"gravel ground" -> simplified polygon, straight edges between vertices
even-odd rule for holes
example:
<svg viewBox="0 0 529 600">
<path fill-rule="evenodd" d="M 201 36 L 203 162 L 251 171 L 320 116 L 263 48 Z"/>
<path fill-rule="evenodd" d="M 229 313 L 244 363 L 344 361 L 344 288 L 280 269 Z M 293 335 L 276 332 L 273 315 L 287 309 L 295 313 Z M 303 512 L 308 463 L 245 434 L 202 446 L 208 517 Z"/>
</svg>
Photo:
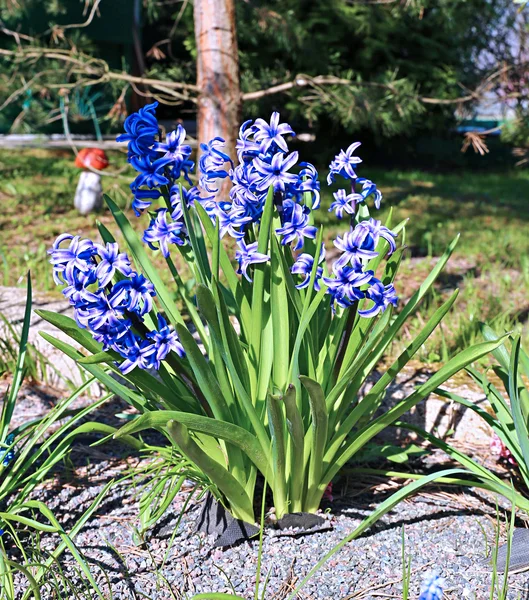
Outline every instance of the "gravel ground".
<svg viewBox="0 0 529 600">
<path fill-rule="evenodd" d="M 145 598 L 155 600 L 186 599 L 203 592 L 234 591 L 245 598 L 253 598 L 258 554 L 258 541 L 247 542 L 226 550 L 211 547 L 214 540 L 195 532 L 195 522 L 201 506 L 193 500 L 179 521 L 179 517 L 192 489 L 192 483 L 178 494 L 161 522 L 148 533 L 143 545 L 135 544 L 134 533 L 138 526 L 139 498 L 145 482 L 139 478 L 119 481 L 125 473 L 137 473 L 149 462 L 144 458 L 123 453 L 123 446 L 114 443 L 90 448 L 91 440 L 84 438 L 75 443 L 71 458 L 73 469 L 64 469 L 55 479 L 35 490 L 34 498 L 45 501 L 68 530 L 110 479 L 116 480 L 93 518 L 77 536 L 76 543 L 89 559 L 98 582 L 111 599 L 122 600 Z M 402 529 L 404 525 L 407 552 L 412 558 L 412 580 L 410 600 L 417 598 L 421 581 L 425 573 L 435 567 L 447 581 L 446 599 L 488 599 L 491 576 L 481 565 L 495 537 L 497 511 L 494 497 L 469 490 L 443 489 L 433 486 L 409 500 L 400 504 L 360 538 L 347 545 L 314 576 L 298 595 L 304 599 L 337 599 L 402 598 Z M 383 483 L 378 478 L 343 478 L 335 488 L 335 497 L 326 514 L 333 530 L 302 537 L 279 537 L 268 529 L 263 544 L 262 579 L 269 577 L 264 598 L 268 600 L 285 598 L 318 560 L 359 525 L 362 519 L 400 485 L 395 482 Z M 49 389 L 23 388 L 15 417 L 17 422 L 44 413 L 57 400 Z M 509 599 L 529 599 L 529 578 L 524 573 L 510 576 Z M 113 416 L 126 408 L 116 399 L 91 416 L 97 420 L 117 425 Z M 64 567 L 71 581 L 80 586 L 73 562 L 65 556 Z M 439 452 L 428 457 L 426 466 L 439 465 L 443 458 Z M 482 447 L 476 455 L 481 460 L 489 453 Z M 57 597 L 43 589 L 43 600 Z M 44 541 L 44 547 L 54 548 L 52 539 Z M 499 504 L 508 510 L 509 506 L 501 499 Z M 160 442 L 155 433 L 150 443 Z M 21 596 L 25 586 L 20 582 Z"/>
<path fill-rule="evenodd" d="M 402 598 L 402 526 L 405 530 L 406 551 L 412 558 L 412 582 L 410 598 L 417 598 L 420 583 L 425 573 L 435 567 L 447 580 L 447 599 L 484 599 L 489 597 L 491 575 L 481 565 L 486 555 L 486 545 L 494 542 L 497 511 L 494 498 L 469 491 L 432 488 L 399 505 L 363 536 L 347 545 L 314 576 L 298 595 L 303 599 Z M 245 598 L 253 598 L 259 542 L 246 542 L 226 550 L 211 547 L 214 539 L 195 533 L 195 521 L 200 509 L 200 504 L 191 501 L 179 524 L 178 518 L 191 491 L 191 484 L 178 495 L 162 521 L 149 532 L 142 547 L 134 544 L 133 533 L 138 524 L 138 498 L 141 487 L 125 481 L 112 486 L 95 516 L 77 537 L 76 542 L 90 560 L 98 581 L 105 590 L 108 577 L 114 599 L 153 599 L 188 598 L 197 593 L 234 590 Z M 380 480 L 366 479 L 360 483 L 342 480 L 342 489 L 329 508 L 328 518 L 333 527 L 332 531 L 301 537 L 278 537 L 272 529 L 265 535 L 263 547 L 262 578 L 269 577 L 265 596 L 267 600 L 283 598 L 323 555 L 355 528 L 372 509 L 398 487 L 397 483 L 381 484 Z M 79 446 L 72 457 L 77 461 L 82 457 L 89 465 L 78 469 L 73 483 L 58 482 L 39 489 L 35 496 L 46 501 L 63 523 L 70 523 L 86 508 L 108 480 L 118 477 L 128 468 L 137 469 L 142 463 L 136 458 L 118 459 L 103 451 Z M 529 598 L 527 574 L 511 575 L 509 598 Z M 70 569 L 69 576 L 73 581 L 77 577 Z M 43 592 L 43 600 L 53 597 Z"/>
</svg>

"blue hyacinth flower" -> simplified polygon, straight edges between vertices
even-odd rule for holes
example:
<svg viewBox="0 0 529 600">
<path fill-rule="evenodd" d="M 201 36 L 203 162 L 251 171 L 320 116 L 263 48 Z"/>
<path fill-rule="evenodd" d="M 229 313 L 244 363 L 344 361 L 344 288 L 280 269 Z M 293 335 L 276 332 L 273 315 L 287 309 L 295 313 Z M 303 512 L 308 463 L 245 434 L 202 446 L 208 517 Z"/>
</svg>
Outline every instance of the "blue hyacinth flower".
<svg viewBox="0 0 529 600">
<path fill-rule="evenodd" d="M 358 157 L 353 155 L 354 151 L 362 144 L 359 142 L 355 142 L 348 147 L 346 151 L 342 150 L 335 157 L 329 166 L 329 172 L 327 180 L 328 184 L 331 185 L 336 175 L 340 175 L 346 179 L 353 180 L 357 177 L 354 168 L 355 170 L 356 165 L 363 161 Z"/>
<path fill-rule="evenodd" d="M 258 242 L 254 242 L 247 245 L 245 243 L 242 239 L 237 242 L 238 248 L 235 257 L 239 265 L 237 273 L 241 274 L 250 282 L 252 281 L 247 272 L 248 267 L 252 264 L 264 263 L 271 259 L 270 257 L 257 251 Z"/>
<path fill-rule="evenodd" d="M 260 152 L 265 155 L 274 144 L 284 153 L 288 153 L 288 146 L 283 136 L 288 134 L 295 135 L 290 125 L 286 123 L 279 123 L 280 115 L 278 112 L 273 112 L 269 124 L 263 118 L 258 118 L 253 126 L 254 140 L 260 143 Z"/>
<path fill-rule="evenodd" d="M 421 587 L 421 592 L 418 600 L 441 600 L 443 596 L 443 589 L 445 584 L 445 580 L 435 573 L 432 573 L 427 575 Z"/>
</svg>

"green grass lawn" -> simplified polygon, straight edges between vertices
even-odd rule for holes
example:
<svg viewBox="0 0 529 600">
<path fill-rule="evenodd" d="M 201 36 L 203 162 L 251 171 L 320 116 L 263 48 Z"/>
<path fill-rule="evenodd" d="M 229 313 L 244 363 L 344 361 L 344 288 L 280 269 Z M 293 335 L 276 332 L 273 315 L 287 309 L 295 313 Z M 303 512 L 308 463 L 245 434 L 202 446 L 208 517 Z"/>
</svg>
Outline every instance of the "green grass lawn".
<svg viewBox="0 0 529 600">
<path fill-rule="evenodd" d="M 408 217 L 407 236 L 408 254 L 396 284 L 397 290 L 404 300 L 419 285 L 435 259 L 459 232 L 461 238 L 450 267 L 426 302 L 406 334 L 411 338 L 426 317 L 455 286 L 461 289 L 456 309 L 447 319 L 443 328 L 425 346 L 420 359 L 430 361 L 448 358 L 458 348 L 479 338 L 478 321 L 486 320 L 501 329 L 526 326 L 529 309 L 529 171 L 515 170 L 507 173 L 467 172 L 441 173 L 386 171 L 362 167 L 359 172 L 375 181 L 384 194 L 383 207 L 379 217 L 384 218 L 392 205 L 397 221 Z M 46 261 L 46 251 L 56 236 L 64 231 L 96 237 L 95 218 L 114 230 L 109 212 L 82 217 L 73 209 L 73 197 L 79 173 L 73 165 L 73 157 L 70 151 L 15 150 L 0 152 L 0 257 L 1 261 L 0 282 L 4 285 L 23 285 L 26 272 L 31 269 L 35 288 L 44 291 L 54 291 L 50 268 Z M 127 166 L 122 153 L 115 152 L 110 155 L 112 176 L 103 178 L 104 190 L 124 208 L 130 205 L 128 187 L 134 173 Z M 326 225 L 326 240 L 346 227 L 326 211 L 333 197 L 326 187 L 322 206 L 317 218 Z M 144 219 L 136 219 L 129 210 L 131 219 L 141 229 L 147 225 Z"/>
</svg>

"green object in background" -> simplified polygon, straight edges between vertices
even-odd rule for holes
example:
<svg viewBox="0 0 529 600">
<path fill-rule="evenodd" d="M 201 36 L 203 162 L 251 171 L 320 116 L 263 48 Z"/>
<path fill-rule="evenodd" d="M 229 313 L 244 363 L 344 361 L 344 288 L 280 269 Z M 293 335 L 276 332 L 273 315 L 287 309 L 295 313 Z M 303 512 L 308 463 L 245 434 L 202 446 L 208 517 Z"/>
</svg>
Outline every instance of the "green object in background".
<svg viewBox="0 0 529 600">
<path fill-rule="evenodd" d="M 124 47 L 132 45 L 132 30 L 134 22 L 134 0 L 114 0 L 110 2 L 104 1 L 99 3 L 96 14 L 89 25 L 79 30 L 97 44 L 98 50 L 102 50 L 101 56 L 118 68 L 121 64 L 120 55 Z M 50 14 L 46 9 L 46 3 L 41 1 L 29 4 L 20 23 L 21 30 L 32 35 L 38 35 L 49 29 Z M 77 0 L 66 0 L 63 4 L 65 10 L 54 16 L 53 20 L 58 26 L 85 23 L 92 8 L 89 4 L 88 11 L 84 10 L 85 3 Z M 113 44 L 115 48 L 110 48 Z"/>
</svg>

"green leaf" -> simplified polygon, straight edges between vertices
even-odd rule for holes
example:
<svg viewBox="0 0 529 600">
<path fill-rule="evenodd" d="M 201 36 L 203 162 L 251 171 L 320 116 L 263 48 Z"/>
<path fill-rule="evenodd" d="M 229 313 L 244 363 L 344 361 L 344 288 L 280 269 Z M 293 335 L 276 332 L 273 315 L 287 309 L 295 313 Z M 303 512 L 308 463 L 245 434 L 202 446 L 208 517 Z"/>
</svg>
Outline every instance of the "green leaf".
<svg viewBox="0 0 529 600">
<path fill-rule="evenodd" d="M 299 352 L 306 332 L 307 334 L 307 345 L 310 354 L 307 358 L 313 362 L 316 359 L 311 354 L 317 355 L 317 351 L 312 347 L 318 332 L 311 332 L 311 324 L 314 328 L 314 323 L 313 318 L 317 311 L 323 298 L 320 294 L 324 290 L 321 290 L 317 297 L 319 301 L 311 304 L 312 297 L 317 273 L 323 238 L 323 228 L 321 227 L 318 232 L 316 240 L 312 267 L 307 288 L 305 290 L 305 295 L 301 309 L 297 309 L 299 316 L 296 330 L 297 332 L 292 351 L 289 367 L 288 382 L 298 385 L 298 377 L 300 368 L 299 361 Z M 300 302 L 300 290 L 293 289 L 299 304 Z M 316 365 L 312 364 L 312 372 L 315 373 Z"/>
<path fill-rule="evenodd" d="M 189 391 L 180 378 L 170 378 L 170 388 L 145 370 L 135 369 L 125 376 L 116 367 L 112 361 L 107 361 L 111 369 L 121 377 L 140 388 L 148 396 L 152 396 L 152 392 L 156 393 L 163 402 L 170 408 L 184 410 L 184 409 L 201 412 L 202 410 L 196 398 L 190 395 Z M 41 332 L 42 337 L 64 352 L 74 360 L 85 367 L 88 372 L 93 372 L 85 366 L 100 363 L 99 359 L 104 354 L 101 350 L 101 345 L 94 341 L 89 332 L 78 327 L 75 321 L 67 316 L 54 313 L 49 311 L 39 310 L 37 314 L 60 329 L 98 358 L 84 356 L 70 345 L 67 353 L 64 345 L 59 346 L 54 342 L 55 338 L 51 338 Z M 165 366 L 159 372 L 164 375 Z M 116 353 L 115 360 L 121 360 Z M 104 378 L 108 383 L 108 373 Z M 98 373 L 105 373 L 101 369 Z"/>
<path fill-rule="evenodd" d="M 167 424 L 167 429 L 171 437 L 184 454 L 205 473 L 218 488 L 229 502 L 230 509 L 234 516 L 250 523 L 254 523 L 254 516 L 252 502 L 244 489 L 228 470 L 219 463 L 208 456 L 189 435 L 188 428 L 183 424 L 171 419 Z"/>
<path fill-rule="evenodd" d="M 383 399 L 384 393 L 388 385 L 394 380 L 404 367 L 416 354 L 452 307 L 460 291 L 456 289 L 445 303 L 435 311 L 421 331 L 400 355 L 397 359 L 377 382 L 361 402 L 361 405 L 367 410 L 363 414 L 368 418 L 373 415 L 380 405 Z M 344 397 L 347 398 L 347 392 Z"/>
<path fill-rule="evenodd" d="M 30 275 L 28 271 L 27 280 L 26 303 L 22 330 L 20 336 L 17 361 L 14 373 L 12 375 L 12 380 L 7 398 L 2 408 L 0 427 L 0 441 L 4 441 L 9 429 L 18 394 L 24 377 L 24 365 L 26 357 L 29 331 L 32 307 L 32 287 Z"/>
<path fill-rule="evenodd" d="M 327 441 L 328 425 L 328 415 L 323 391 L 320 385 L 316 381 L 304 376 L 300 376 L 301 382 L 308 392 L 311 412 L 313 434 L 311 447 L 306 502 L 304 509 L 310 512 L 317 510 L 320 498 L 315 499 L 319 487 L 321 483 L 324 453 Z"/>
<path fill-rule="evenodd" d="M 122 398 L 126 399 L 129 403 L 140 411 L 143 412 L 149 403 L 148 399 L 121 384 L 108 373 L 96 365 L 82 365 L 85 369 L 107 387 Z M 40 334 L 44 339 L 71 358 L 76 361 L 84 356 L 81 353 L 70 345 L 56 338 L 45 332 L 41 331 Z"/>
<path fill-rule="evenodd" d="M 250 340 L 250 336 L 252 320 L 252 313 L 249 300 L 245 293 L 228 255 L 223 245 L 218 243 L 218 233 L 212 223 L 211 219 L 201 205 L 197 203 L 195 208 L 212 247 L 218 247 L 220 266 L 227 281 L 235 303 L 239 306 L 241 327 L 246 340 Z"/>
<path fill-rule="evenodd" d="M 117 360 L 120 360 L 121 358 L 117 353 L 113 352 L 102 351 L 89 356 L 83 357 L 76 361 L 80 364 L 92 364 L 111 363 Z"/>
<path fill-rule="evenodd" d="M 518 366 L 520 358 L 520 337 L 516 336 L 513 343 L 513 348 L 510 359 L 509 372 L 509 395 L 511 403 L 511 410 L 519 444 L 525 460 L 525 464 L 529 466 L 529 434 L 526 421 L 523 416 L 520 403 Z"/>
<path fill-rule="evenodd" d="M 381 348 L 380 355 L 393 340 L 400 329 L 404 324 L 409 315 L 413 313 L 430 288 L 433 284 L 448 261 L 456 246 L 459 240 L 459 235 L 454 239 L 419 288 L 413 295 L 388 329 L 383 339 L 380 344 Z"/>
<path fill-rule="evenodd" d="M 402 464 L 406 463 L 413 457 L 423 456 L 427 454 L 427 450 L 414 444 L 410 444 L 404 447 L 397 446 L 390 444 L 380 445 L 376 443 L 370 443 L 359 453 L 358 460 L 362 463 L 368 463 L 372 461 L 380 461 L 380 459 Z"/>
<path fill-rule="evenodd" d="M 471 367 L 467 367 L 467 371 L 474 380 L 483 390 L 498 419 L 507 432 L 515 432 L 514 422 L 512 418 L 511 409 L 500 392 L 487 378 L 487 377 Z"/>
<path fill-rule="evenodd" d="M 227 367 L 231 374 L 243 379 L 245 388 L 248 393 L 250 392 L 247 374 L 247 367 L 243 352 L 228 315 L 226 311 L 222 294 L 214 276 L 211 284 L 215 292 L 214 294 L 208 287 L 201 284 L 197 287 L 196 297 L 199 309 L 208 324 L 211 333 Z"/>
<path fill-rule="evenodd" d="M 290 487 L 289 496 L 292 503 L 292 512 L 298 512 L 302 510 L 301 500 L 303 495 L 304 469 L 304 430 L 302 418 L 296 403 L 296 388 L 291 384 L 283 398 L 285 406 L 287 428 L 289 433 L 288 446 L 290 459 L 289 472 Z"/>
<path fill-rule="evenodd" d="M 272 440 L 273 472 L 273 480 L 267 480 L 273 482 L 272 488 L 274 496 L 274 504 L 278 518 L 282 518 L 287 509 L 286 494 L 286 453 L 283 409 L 278 396 L 269 395 L 267 401 L 269 427 Z"/>
<path fill-rule="evenodd" d="M 509 483 L 505 482 L 485 467 L 464 454 L 455 448 L 419 427 L 403 422 L 397 421 L 394 425 L 399 427 L 416 433 L 433 445 L 441 449 L 467 469 L 471 473 L 478 478 L 476 482 L 468 482 L 473 485 L 494 491 L 508 498 L 512 497 L 513 491 Z M 521 494 L 515 492 L 515 500 L 517 505 L 524 510 L 528 510 L 529 506 L 529 500 Z"/>
<path fill-rule="evenodd" d="M 191 319 L 198 333 L 207 353 L 209 349 L 208 347 L 209 341 L 207 333 L 199 316 L 195 305 L 192 298 L 189 297 L 189 293 L 171 257 L 172 256 L 166 256 L 165 260 L 173 277 L 178 293 L 185 305 L 185 310 L 187 314 Z M 156 328 L 156 323 L 153 327 Z"/>
<path fill-rule="evenodd" d="M 437 372 L 426 382 L 420 386 L 407 398 L 401 401 L 391 409 L 367 425 L 356 433 L 352 441 L 342 451 L 336 459 L 333 452 L 328 452 L 324 460 L 329 466 L 323 479 L 326 483 L 331 480 L 345 463 L 361 448 L 378 433 L 391 424 L 415 405 L 456 373 L 496 348 L 502 343 L 502 339 L 475 345 L 461 352 L 453 358 Z M 322 494 L 325 488 L 323 482 L 320 490 Z"/>
<path fill-rule="evenodd" d="M 273 368 L 272 373 L 274 385 L 283 392 L 290 382 L 288 378 L 289 374 L 290 340 L 289 307 L 286 280 L 287 275 L 284 270 L 280 249 L 276 236 L 272 234 L 271 241 L 271 267 L 270 298 L 273 340 Z"/>
<path fill-rule="evenodd" d="M 506 371 L 508 371 L 510 363 L 510 356 L 507 349 L 504 345 L 501 345 L 492 352 L 493 356 Z M 493 341 L 498 339 L 502 336 L 497 335 L 488 325 L 482 324 L 481 327 L 481 331 L 483 336 L 486 341 Z"/>
<path fill-rule="evenodd" d="M 254 273 L 251 306 L 252 320 L 251 339 L 250 343 L 251 351 L 251 359 L 255 369 L 259 368 L 261 353 L 261 338 L 269 317 L 264 309 L 265 295 L 265 279 L 270 270 L 270 265 L 265 263 L 255 265 Z M 269 242 L 271 234 L 271 229 L 273 209 L 273 187 L 269 188 L 262 216 L 259 234 L 257 251 L 262 254 L 268 254 Z"/>
<path fill-rule="evenodd" d="M 229 349 L 229 354 L 232 358 L 234 366 L 241 380 L 245 390 L 250 394 L 251 388 L 248 373 L 248 365 L 245 353 L 241 344 L 240 337 L 235 330 L 233 325 L 230 319 L 228 309 L 218 279 L 212 282 L 214 302 L 218 315 L 223 344 Z"/>
<path fill-rule="evenodd" d="M 477 414 L 489 425 L 502 441 L 510 450 L 521 469 L 523 475 L 528 478 L 527 482 L 529 483 L 529 473 L 525 464 L 524 458 L 516 439 L 516 432 L 511 432 L 509 428 L 501 418 L 496 419 L 485 410 L 481 406 L 454 393 L 443 389 L 438 388 L 434 391 L 438 395 L 460 404 L 473 411 Z"/>
<path fill-rule="evenodd" d="M 102 345 L 95 341 L 88 331 L 79 327 L 74 319 L 62 314 L 40 309 L 35 311 L 36 314 L 62 331 L 94 355 L 102 351 Z"/>
<path fill-rule="evenodd" d="M 329 448 L 329 455 L 336 451 L 350 431 L 362 419 L 367 420 L 373 415 L 382 402 L 386 388 L 417 352 L 451 308 L 457 297 L 459 290 L 455 290 L 451 297 L 441 306 L 435 312 L 412 342 L 377 382 L 370 391 L 354 409 L 340 426 Z M 362 355 L 365 360 L 355 362 L 327 397 L 327 406 L 334 405 L 347 384 L 347 378 L 351 379 L 352 383 L 335 407 L 331 421 L 333 423 L 340 423 L 341 418 L 356 395 L 367 374 L 371 371 L 381 358 L 386 345 L 383 341 L 372 353 L 371 351 L 373 345 L 370 341 Z M 379 323 L 383 323 L 385 314 Z M 379 338 L 373 337 L 373 343 Z"/>
<path fill-rule="evenodd" d="M 443 477 L 457 473 L 467 473 L 467 471 L 460 469 L 450 469 L 422 477 L 420 480 L 407 485 L 381 503 L 355 530 L 334 547 L 312 568 L 291 593 L 286 600 L 293 600 L 299 597 L 299 592 L 314 575 L 332 556 L 338 552 L 347 544 L 358 537 L 380 519 L 384 515 L 400 502 L 414 493 L 419 489 L 441 477 Z"/>
<path fill-rule="evenodd" d="M 296 375 L 299 368 L 299 354 L 304 336 L 308 329 L 314 316 L 326 294 L 326 288 L 322 287 L 311 302 L 307 309 L 304 308 L 297 332 L 292 352 L 289 370 L 289 380 L 292 380 Z"/>
<path fill-rule="evenodd" d="M 98 220 L 96 220 L 96 225 L 103 241 L 105 244 L 108 243 L 114 243 L 116 242 L 115 238 L 108 228 L 102 223 Z"/>
<path fill-rule="evenodd" d="M 238 371 L 232 358 L 232 355 L 222 343 L 220 347 L 226 361 L 232 381 L 241 404 L 264 450 L 268 451 L 270 441 L 265 428 L 252 402 L 250 395 L 241 380 L 241 375 L 245 378 L 245 372 L 244 365 L 242 373 Z M 227 336 L 226 325 L 227 314 L 224 314 L 222 322 L 220 324 L 211 310 L 211 306 L 208 305 L 210 297 L 206 289 L 201 290 L 202 307 L 205 311 L 205 315 L 212 319 L 213 327 L 212 331 L 215 331 L 214 327 L 220 326 L 223 332 L 224 340 Z M 222 307 L 220 295 L 220 289 L 216 286 L 216 293 L 218 298 L 217 307 Z M 240 412 L 238 411 L 236 416 L 240 417 Z M 214 287 L 217 284 L 213 282 Z"/>
<path fill-rule="evenodd" d="M 64 535 L 61 543 L 51 554 L 50 558 L 45 561 L 44 565 L 38 566 L 35 576 L 36 581 L 40 581 L 54 563 L 55 564 L 64 551 L 68 548 L 77 559 L 80 565 L 84 568 L 86 564 L 79 555 L 72 541 L 90 518 L 98 507 L 102 499 L 106 494 L 108 490 L 114 483 L 112 479 L 102 490 L 89 507 L 76 522 L 74 526 L 70 531 L 68 536 Z M 93 585 L 94 589 L 101 599 L 105 598 L 101 594 L 97 586 L 94 581 Z M 23 600 L 27 600 L 29 596 L 29 591 L 24 595 Z M 89 580 L 93 582 L 93 576 L 90 575 Z"/>
<path fill-rule="evenodd" d="M 61 538 L 79 565 L 84 574 L 90 583 L 93 590 L 101 600 L 105 600 L 105 599 L 95 580 L 87 563 L 83 558 L 81 554 L 72 540 L 64 531 L 58 522 L 53 513 L 42 501 L 28 501 L 24 505 L 31 509 L 36 509 L 56 527 Z"/>
<path fill-rule="evenodd" d="M 53 525 L 49 525 L 24 516 L 17 513 L 13 511 L 19 510 L 24 506 L 18 507 L 9 512 L 0 512 L 0 519 L 4 521 L 18 523 L 30 527 L 36 531 L 52 533 L 57 533 L 61 529 Z"/>
<path fill-rule="evenodd" d="M 230 420 L 230 415 L 226 400 L 223 395 L 218 382 L 212 371 L 210 366 L 200 350 L 192 335 L 184 325 L 177 324 L 176 329 L 189 361 L 197 382 L 199 388 L 204 395 L 214 416 L 222 420 Z"/>
<path fill-rule="evenodd" d="M 272 473 L 269 455 L 264 451 L 256 437 L 248 431 L 237 425 L 223 421 L 189 413 L 173 411 L 152 411 L 147 412 L 118 430 L 115 434 L 117 438 L 127 435 L 131 435 L 140 431 L 151 428 L 162 430 L 166 425 L 168 420 L 173 420 L 184 424 L 188 429 L 205 434 L 212 437 L 224 440 L 233 444 L 241 449 L 255 465 L 267 480 L 271 480 Z"/>
<path fill-rule="evenodd" d="M 302 295 L 301 290 L 297 289 L 291 271 L 291 265 L 287 262 L 288 252 L 292 257 L 290 247 L 283 247 L 278 244 L 279 250 L 280 250 L 279 254 L 282 264 L 282 268 L 285 278 L 286 289 L 292 305 L 299 321 L 303 307 Z M 319 232 L 323 233 L 322 228 Z"/>
<path fill-rule="evenodd" d="M 181 203 L 182 210 L 190 243 L 196 262 L 198 269 L 198 273 L 201 283 L 205 283 L 211 279 L 211 272 L 208 258 L 203 238 L 202 230 L 198 221 L 193 219 L 185 201 Z M 181 184 L 179 184 L 180 194 L 180 198 L 183 198 Z"/>
<path fill-rule="evenodd" d="M 368 373 L 370 369 L 365 365 L 374 363 L 374 350 L 380 339 L 386 330 L 391 318 L 391 315 L 388 308 L 378 321 L 373 331 L 371 333 L 371 324 L 361 325 L 355 329 L 359 336 L 357 340 L 358 346 L 357 355 L 346 371 L 338 379 L 338 380 L 327 396 L 326 401 L 328 410 L 331 411 L 331 422 L 333 425 L 343 411 L 345 404 L 344 399 L 339 403 L 340 397 L 342 394 L 353 381 L 363 382 L 365 378 L 364 374 Z"/>
</svg>

